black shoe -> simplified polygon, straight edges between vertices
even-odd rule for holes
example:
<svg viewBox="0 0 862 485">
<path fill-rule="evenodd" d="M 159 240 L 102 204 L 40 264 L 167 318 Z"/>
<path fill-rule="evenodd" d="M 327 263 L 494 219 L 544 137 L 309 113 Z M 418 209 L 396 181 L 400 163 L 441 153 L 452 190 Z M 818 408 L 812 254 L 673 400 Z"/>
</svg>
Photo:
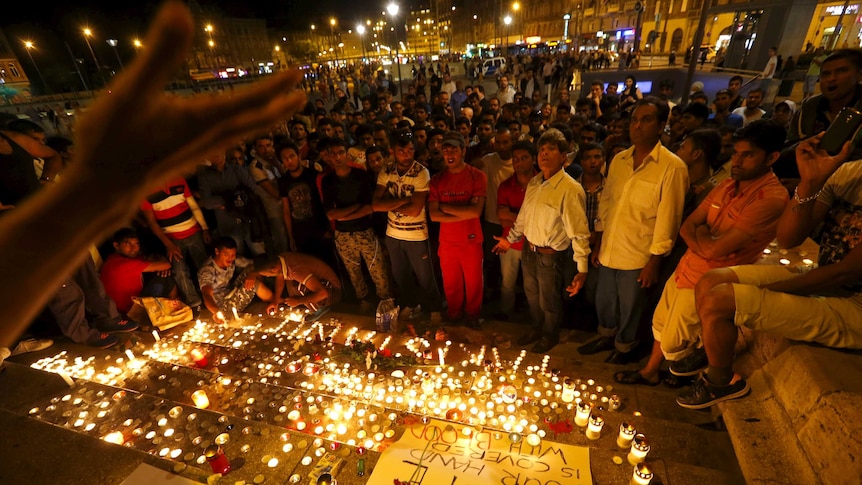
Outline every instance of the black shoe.
<svg viewBox="0 0 862 485">
<path fill-rule="evenodd" d="M 702 347 L 698 349 L 695 349 L 693 353 L 678 361 L 671 361 L 669 369 L 670 373 L 676 376 L 684 377 L 698 375 L 708 367 L 708 361 L 706 353 Z"/>
<path fill-rule="evenodd" d="M 551 340 L 544 338 L 542 338 L 532 347 L 531 352 L 539 354 L 543 354 L 545 353 L 558 344 L 558 340 Z"/>
<path fill-rule="evenodd" d="M 123 333 L 136 331 L 139 327 L 138 323 L 132 320 L 124 319 L 116 322 L 104 323 L 97 326 L 98 330 L 107 333 Z"/>
<path fill-rule="evenodd" d="M 541 339 L 542 337 L 542 332 L 538 330 L 534 329 L 523 335 L 516 341 L 518 345 L 524 346 Z"/>
<path fill-rule="evenodd" d="M 624 365 L 635 362 L 638 360 L 633 351 L 629 352 L 621 352 L 615 349 L 603 362 L 616 365 Z"/>
<path fill-rule="evenodd" d="M 607 337 L 600 337 L 577 348 L 577 352 L 582 355 L 592 355 L 604 351 L 614 349 L 614 339 Z"/>
<path fill-rule="evenodd" d="M 692 386 L 677 397 L 676 401 L 680 406 L 691 409 L 703 409 L 724 401 L 739 398 L 747 395 L 750 391 L 750 387 L 744 379 L 740 378 L 737 379 L 726 386 L 716 386 L 712 384 L 707 380 L 706 376 L 701 376 Z"/>
</svg>

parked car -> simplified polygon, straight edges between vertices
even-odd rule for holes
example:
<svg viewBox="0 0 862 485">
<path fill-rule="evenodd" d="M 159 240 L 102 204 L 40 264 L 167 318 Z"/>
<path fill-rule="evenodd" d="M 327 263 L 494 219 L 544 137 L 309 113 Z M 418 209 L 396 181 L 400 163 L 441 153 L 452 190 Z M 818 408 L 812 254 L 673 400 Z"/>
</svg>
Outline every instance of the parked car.
<svg viewBox="0 0 862 485">
<path fill-rule="evenodd" d="M 482 64 L 482 75 L 487 77 L 497 75 L 503 71 L 504 71 L 507 63 L 506 58 L 502 57 L 493 57 L 484 60 Z"/>
<path fill-rule="evenodd" d="M 706 62 L 711 63 L 715 62 L 716 55 L 716 51 L 714 47 L 710 45 L 702 45 L 700 48 L 699 56 L 702 56 L 704 49 L 707 53 Z M 689 62 L 693 48 L 694 47 L 689 47 L 685 55 L 684 60 L 685 64 Z M 698 62 L 700 61 L 698 58 Z"/>
</svg>

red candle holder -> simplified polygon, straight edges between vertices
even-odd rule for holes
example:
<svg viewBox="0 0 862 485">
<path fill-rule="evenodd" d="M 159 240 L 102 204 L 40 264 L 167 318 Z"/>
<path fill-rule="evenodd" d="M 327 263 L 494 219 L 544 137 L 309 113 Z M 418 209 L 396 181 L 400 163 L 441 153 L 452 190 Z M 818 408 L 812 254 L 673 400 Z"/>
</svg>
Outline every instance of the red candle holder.
<svg viewBox="0 0 862 485">
<path fill-rule="evenodd" d="M 204 368 L 208 366 L 208 362 L 206 354 L 202 351 L 196 348 L 191 350 L 191 355 L 194 361 L 196 366 L 200 368 Z"/>
<path fill-rule="evenodd" d="M 231 466 L 229 461 L 221 448 L 217 445 L 210 445 L 205 451 L 205 456 L 213 472 L 218 474 L 225 475 L 230 472 Z"/>
</svg>

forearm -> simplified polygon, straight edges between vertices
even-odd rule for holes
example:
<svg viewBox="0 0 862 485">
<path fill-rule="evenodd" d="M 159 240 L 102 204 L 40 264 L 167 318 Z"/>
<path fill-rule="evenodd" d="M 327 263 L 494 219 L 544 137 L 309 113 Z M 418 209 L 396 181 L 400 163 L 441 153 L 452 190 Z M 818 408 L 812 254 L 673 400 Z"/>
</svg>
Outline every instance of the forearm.
<svg viewBox="0 0 862 485">
<path fill-rule="evenodd" d="M 386 212 L 396 210 L 402 208 L 410 202 L 410 198 L 394 198 L 390 199 L 386 198 L 375 198 L 372 204 L 373 210 L 376 212 Z"/>
<path fill-rule="evenodd" d="M 439 209 L 429 210 L 429 216 L 433 222 L 443 223 L 448 222 L 455 222 L 461 220 L 460 218 L 451 214 L 446 213 Z"/>
<path fill-rule="evenodd" d="M 328 210 L 326 214 L 328 219 L 331 221 L 342 220 L 348 215 L 352 213 L 357 210 L 360 206 L 360 204 L 355 204 L 340 208 L 335 208 Z"/>
<path fill-rule="evenodd" d="M 773 291 L 803 296 L 839 288 L 843 285 L 858 281 L 862 274 L 859 268 L 854 268 L 847 264 L 838 263 L 830 265 L 819 267 L 798 276 L 764 286 L 764 288 Z"/>
<path fill-rule="evenodd" d="M 194 198 L 186 198 L 186 202 L 188 205 L 194 217 L 203 230 L 205 231 L 209 230 L 207 224 L 202 212 L 199 207 Z"/>
<path fill-rule="evenodd" d="M 440 210 L 448 214 L 455 216 L 460 220 L 479 218 L 483 207 L 480 205 L 462 205 L 440 204 Z"/>
<path fill-rule="evenodd" d="M 121 224 L 130 219 L 136 207 L 140 194 L 112 189 L 110 184 L 71 175 L 61 184 L 46 186 L 41 192 L 24 204 L 0 218 L 0 246 L 17 249 L 0 253 L 0 268 L 4 269 L 6 277 L 0 280 L 0 308 L 4 309 L 4 323 L 0 346 L 11 346 L 20 334 L 54 295 L 54 289 L 59 287 L 87 256 L 87 247 L 97 241 L 105 239 Z M 73 199 L 76 204 L 68 204 Z"/>
<path fill-rule="evenodd" d="M 339 219 L 339 221 L 347 221 L 359 219 L 367 216 L 373 213 L 372 204 L 367 204 L 365 205 L 360 205 L 352 212 Z"/>
<path fill-rule="evenodd" d="M 815 200 L 800 204 L 796 200 L 791 199 L 779 219 L 776 232 L 777 239 L 780 247 L 787 248 L 798 246 L 808 237 L 819 222 L 816 212 L 823 209 L 820 203 Z M 818 193 L 826 183 L 801 181 L 795 190 L 800 198 L 806 198 Z"/>
</svg>

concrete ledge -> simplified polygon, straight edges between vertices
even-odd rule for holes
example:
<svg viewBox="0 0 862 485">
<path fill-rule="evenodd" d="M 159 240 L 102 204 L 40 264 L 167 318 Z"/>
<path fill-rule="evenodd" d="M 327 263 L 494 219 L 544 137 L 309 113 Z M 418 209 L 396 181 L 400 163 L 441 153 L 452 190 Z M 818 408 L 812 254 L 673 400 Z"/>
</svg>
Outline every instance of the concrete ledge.
<svg viewBox="0 0 862 485">
<path fill-rule="evenodd" d="M 774 397 L 761 373 L 757 373 L 748 381 L 752 389 L 751 395 L 743 399 L 723 402 L 719 406 L 736 453 L 740 468 L 747 484 L 824 484 L 816 475 L 793 429 L 788 426 L 789 419 L 781 406 Z"/>
</svg>

